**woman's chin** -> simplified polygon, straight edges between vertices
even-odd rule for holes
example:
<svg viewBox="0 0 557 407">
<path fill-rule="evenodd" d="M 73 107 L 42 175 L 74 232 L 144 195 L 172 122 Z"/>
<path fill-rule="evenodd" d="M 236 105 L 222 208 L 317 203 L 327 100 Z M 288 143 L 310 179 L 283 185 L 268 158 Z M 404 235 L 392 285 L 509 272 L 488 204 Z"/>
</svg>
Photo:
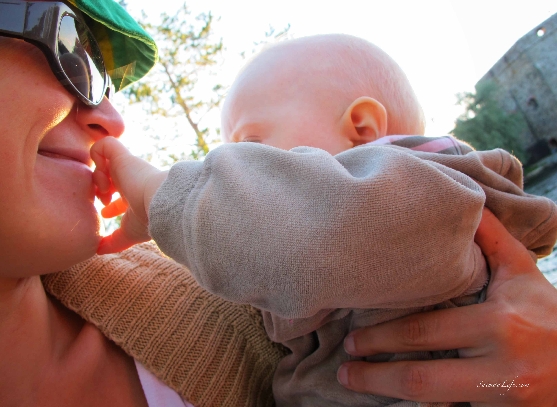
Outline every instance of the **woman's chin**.
<svg viewBox="0 0 557 407">
<path fill-rule="evenodd" d="M 83 261 L 88 259 L 95 255 L 100 243 L 103 236 L 104 227 L 100 218 L 97 212 L 95 212 L 94 222 L 91 223 L 90 227 L 84 227 L 82 231 L 81 229 L 79 234 L 81 241 L 80 245 L 75 249 L 82 254 L 81 259 L 78 261 Z"/>
<path fill-rule="evenodd" d="M 93 207 L 91 212 L 79 220 L 75 220 L 71 222 L 72 226 L 66 224 L 65 232 L 61 229 L 56 239 L 59 243 L 54 246 L 59 250 L 58 254 L 59 260 L 54 268 L 50 272 L 67 269 L 81 262 L 89 259 L 95 255 L 102 238 L 101 231 L 101 221 L 96 211 Z"/>
<path fill-rule="evenodd" d="M 52 266 L 47 271 L 40 274 L 48 274 L 66 270 L 95 256 L 101 239 L 100 234 L 85 241 L 79 242 L 79 245 L 69 244 L 68 249 L 58 254 L 58 259 L 54 259 Z"/>
</svg>

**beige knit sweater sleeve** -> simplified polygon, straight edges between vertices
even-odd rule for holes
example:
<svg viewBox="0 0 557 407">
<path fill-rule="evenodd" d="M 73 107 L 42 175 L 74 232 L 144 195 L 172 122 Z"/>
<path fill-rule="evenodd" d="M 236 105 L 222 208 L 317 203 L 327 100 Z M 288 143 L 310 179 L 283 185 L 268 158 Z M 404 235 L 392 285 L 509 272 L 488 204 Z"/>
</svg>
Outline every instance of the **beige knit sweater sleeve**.
<svg viewBox="0 0 557 407">
<path fill-rule="evenodd" d="M 521 170 L 518 161 L 503 151 L 452 156 L 416 152 L 392 146 L 363 146 L 332 156 L 322 150 L 304 147 L 286 151 L 251 143 L 223 145 L 209 153 L 204 162 L 185 162 L 175 165 L 152 201 L 149 214 L 151 235 L 164 252 L 189 267 L 199 283 L 213 293 L 235 302 L 248 303 L 284 318 L 306 318 L 328 309 L 343 308 L 396 308 L 434 304 L 460 295 L 472 286 L 485 283 L 485 262 L 473 239 L 487 194 L 487 205 L 528 248 L 545 254 L 555 241 L 557 221 L 554 204 L 547 199 L 528 196 L 521 191 Z"/>
<path fill-rule="evenodd" d="M 63 304 L 93 324 L 126 352 L 196 407 L 272 407 L 274 403 L 271 387 L 273 374 L 279 361 L 285 354 L 283 349 L 269 340 L 265 332 L 260 312 L 250 306 L 230 303 L 202 289 L 195 281 L 186 268 L 163 256 L 153 243 L 146 243 L 117 254 L 94 257 L 65 271 L 43 277 L 43 283 L 48 292 L 59 299 Z"/>
</svg>

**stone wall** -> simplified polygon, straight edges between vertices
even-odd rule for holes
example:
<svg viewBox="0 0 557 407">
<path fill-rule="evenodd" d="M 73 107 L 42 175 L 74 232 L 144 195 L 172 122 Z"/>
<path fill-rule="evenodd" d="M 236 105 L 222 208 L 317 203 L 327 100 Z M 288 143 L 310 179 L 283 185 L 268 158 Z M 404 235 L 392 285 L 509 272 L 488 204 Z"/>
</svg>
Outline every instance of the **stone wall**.
<svg viewBox="0 0 557 407">
<path fill-rule="evenodd" d="M 516 112 L 522 115 L 527 125 L 524 131 L 524 143 L 532 155 L 536 156 L 536 150 L 548 150 L 557 148 L 557 13 L 537 26 L 514 44 L 507 52 L 475 86 L 485 81 L 493 81 L 497 83 L 499 89 L 497 98 L 504 109 L 509 112 Z M 539 157 L 532 157 L 534 161 Z"/>
</svg>

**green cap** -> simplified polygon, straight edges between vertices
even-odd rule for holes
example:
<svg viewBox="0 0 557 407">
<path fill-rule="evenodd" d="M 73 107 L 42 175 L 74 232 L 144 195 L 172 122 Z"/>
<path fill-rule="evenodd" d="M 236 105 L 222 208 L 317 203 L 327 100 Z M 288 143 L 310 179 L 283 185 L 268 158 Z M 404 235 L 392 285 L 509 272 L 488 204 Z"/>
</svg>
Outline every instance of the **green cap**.
<svg viewBox="0 0 557 407">
<path fill-rule="evenodd" d="M 66 0 L 83 13 L 87 24 L 99 44 L 105 63 L 106 68 L 117 91 L 145 76 L 158 60 L 158 51 L 155 42 L 131 16 L 117 3 L 113 0 Z"/>
</svg>

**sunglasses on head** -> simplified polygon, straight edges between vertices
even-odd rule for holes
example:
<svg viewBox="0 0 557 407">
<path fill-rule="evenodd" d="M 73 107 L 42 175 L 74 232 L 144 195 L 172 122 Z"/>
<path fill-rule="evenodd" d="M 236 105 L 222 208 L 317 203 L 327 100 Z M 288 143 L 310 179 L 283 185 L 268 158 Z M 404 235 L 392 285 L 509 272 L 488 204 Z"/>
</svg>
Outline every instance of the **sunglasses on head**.
<svg viewBox="0 0 557 407">
<path fill-rule="evenodd" d="M 62 85 L 84 103 L 89 106 L 98 106 L 106 94 L 108 98 L 113 90 L 111 81 L 105 67 L 104 62 L 98 43 L 80 15 L 67 5 L 61 2 L 29 2 L 20 0 L 0 1 L 0 35 L 24 40 L 38 47 L 46 57 L 52 71 Z"/>
</svg>

